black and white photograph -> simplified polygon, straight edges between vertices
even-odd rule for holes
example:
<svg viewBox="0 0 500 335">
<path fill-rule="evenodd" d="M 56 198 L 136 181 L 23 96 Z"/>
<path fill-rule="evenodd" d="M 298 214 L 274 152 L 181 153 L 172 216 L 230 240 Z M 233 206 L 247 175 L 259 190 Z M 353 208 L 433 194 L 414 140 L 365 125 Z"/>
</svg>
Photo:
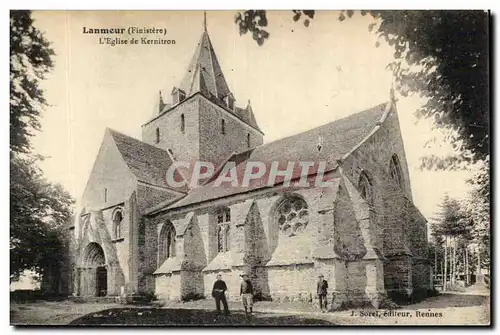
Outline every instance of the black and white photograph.
<svg viewBox="0 0 500 335">
<path fill-rule="evenodd" d="M 491 326 L 491 313 L 490 128 L 491 12 L 484 10 L 10 10 L 10 325 L 15 326 L 135 326 L 158 327 L 211 326 L 237 327 L 254 326 Z"/>
</svg>

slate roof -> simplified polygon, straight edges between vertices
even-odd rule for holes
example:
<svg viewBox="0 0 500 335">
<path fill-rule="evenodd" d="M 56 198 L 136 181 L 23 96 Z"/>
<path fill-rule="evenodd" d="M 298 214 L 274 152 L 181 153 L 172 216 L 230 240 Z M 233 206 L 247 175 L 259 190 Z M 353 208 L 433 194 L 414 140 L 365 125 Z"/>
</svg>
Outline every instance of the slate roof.
<svg viewBox="0 0 500 335">
<path fill-rule="evenodd" d="M 229 158 L 228 162 L 234 162 L 239 176 L 243 175 L 246 163 L 250 161 L 266 163 L 267 167 L 273 161 L 283 162 L 284 165 L 280 164 L 280 169 L 286 167 L 286 162 L 292 161 L 296 162 L 303 161 L 322 162 L 327 161 L 325 172 L 335 169 L 338 165 L 337 161 L 352 150 L 365 139 L 381 120 L 387 107 L 387 102 L 377 106 L 305 132 L 262 145 L 246 152 L 236 154 Z M 214 187 L 212 181 L 201 187 L 192 189 L 187 196 L 172 204 L 168 208 L 177 208 L 192 204 L 233 195 L 267 187 L 267 173 L 261 179 L 251 183 L 249 187 Z M 318 138 L 322 138 L 322 150 L 317 151 Z"/>
<path fill-rule="evenodd" d="M 199 91 L 208 97 L 213 96 L 222 99 L 231 93 L 222 71 L 209 37 L 208 33 L 204 31 L 193 56 L 187 71 L 181 83 L 180 88 L 189 96 Z"/>
<path fill-rule="evenodd" d="M 108 130 L 114 141 L 125 162 L 131 171 L 137 178 L 137 179 L 146 183 L 158 186 L 164 187 L 168 186 L 164 182 L 164 177 L 167 171 L 168 167 L 172 164 L 172 160 L 166 151 L 116 131 L 108 128 Z M 183 191 L 180 189 L 176 191 Z"/>
<path fill-rule="evenodd" d="M 180 85 L 180 89 L 189 97 L 199 92 L 208 99 L 212 101 L 251 126 L 262 132 L 258 125 L 254 114 L 250 106 L 243 108 L 235 107 L 233 111 L 228 109 L 223 99 L 232 94 L 226 81 L 208 34 L 206 31 L 204 31 L 199 42 L 186 72 Z M 162 109 L 159 114 L 166 110 Z"/>
<path fill-rule="evenodd" d="M 258 125 L 254 114 L 251 107 L 249 105 L 245 108 L 243 108 L 235 107 L 234 113 L 235 115 L 246 123 L 250 125 L 255 128 L 261 132 L 262 132 Z"/>
</svg>

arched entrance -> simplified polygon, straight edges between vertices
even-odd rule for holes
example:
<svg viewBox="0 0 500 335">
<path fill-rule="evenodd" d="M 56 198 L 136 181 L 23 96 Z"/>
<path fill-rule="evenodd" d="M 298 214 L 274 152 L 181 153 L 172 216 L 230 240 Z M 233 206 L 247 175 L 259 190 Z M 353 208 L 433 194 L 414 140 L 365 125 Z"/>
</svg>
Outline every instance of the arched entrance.
<svg viewBox="0 0 500 335">
<path fill-rule="evenodd" d="M 103 249 L 98 243 L 93 242 L 88 244 L 83 253 L 82 264 L 81 291 L 81 295 L 88 296 L 107 296 L 107 270 L 105 257 Z"/>
</svg>

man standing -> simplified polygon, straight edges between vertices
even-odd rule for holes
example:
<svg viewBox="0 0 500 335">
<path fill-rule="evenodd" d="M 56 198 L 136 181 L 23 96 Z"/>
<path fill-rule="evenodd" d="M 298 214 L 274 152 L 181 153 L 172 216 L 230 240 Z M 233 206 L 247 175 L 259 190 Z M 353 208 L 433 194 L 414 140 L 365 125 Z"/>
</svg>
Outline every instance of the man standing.
<svg viewBox="0 0 500 335">
<path fill-rule="evenodd" d="M 240 288 L 240 294 L 242 298 L 242 302 L 245 309 L 246 316 L 247 315 L 252 314 L 253 302 L 253 288 L 250 280 L 248 275 L 244 272 L 241 276 L 243 280 L 242 281 Z"/>
<path fill-rule="evenodd" d="M 214 298 L 216 303 L 217 313 L 219 314 L 221 313 L 220 304 L 221 300 L 222 302 L 224 307 L 224 311 L 227 316 L 229 312 L 229 311 L 227 302 L 225 294 L 225 292 L 227 289 L 226 283 L 222 280 L 222 276 L 219 274 L 217 276 L 213 286 L 212 295 Z"/>
<path fill-rule="evenodd" d="M 328 310 L 327 307 L 327 292 L 328 284 L 326 280 L 324 280 L 324 276 L 320 274 L 318 277 L 317 289 L 317 293 L 319 300 L 320 308 L 322 312 L 326 312 Z"/>
</svg>

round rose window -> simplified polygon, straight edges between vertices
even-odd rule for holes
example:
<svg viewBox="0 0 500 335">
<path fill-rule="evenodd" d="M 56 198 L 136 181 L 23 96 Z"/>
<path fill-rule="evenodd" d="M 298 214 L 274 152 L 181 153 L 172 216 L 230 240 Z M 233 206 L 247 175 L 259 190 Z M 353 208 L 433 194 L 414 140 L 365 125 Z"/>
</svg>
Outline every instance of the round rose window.
<svg viewBox="0 0 500 335">
<path fill-rule="evenodd" d="M 305 201 L 299 198 L 288 198 L 281 202 L 277 209 L 277 219 L 280 230 L 287 236 L 293 236 L 299 233 L 305 229 L 308 223 L 309 217 L 309 213 Z"/>
</svg>

